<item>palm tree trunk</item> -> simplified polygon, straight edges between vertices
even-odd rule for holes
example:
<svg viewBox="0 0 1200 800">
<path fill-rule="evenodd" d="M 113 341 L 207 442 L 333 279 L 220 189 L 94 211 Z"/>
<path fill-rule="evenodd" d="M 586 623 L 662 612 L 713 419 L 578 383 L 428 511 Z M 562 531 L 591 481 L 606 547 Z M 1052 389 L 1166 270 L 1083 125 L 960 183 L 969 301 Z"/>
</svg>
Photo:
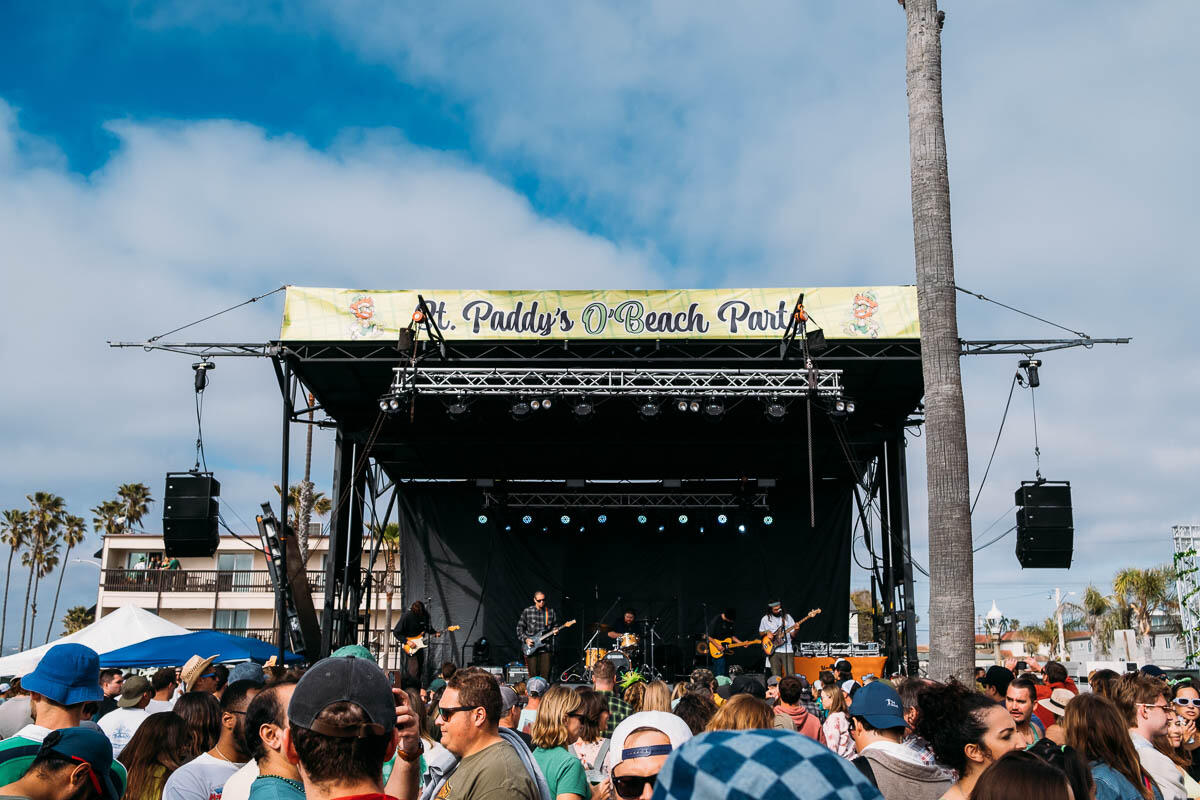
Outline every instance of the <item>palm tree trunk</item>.
<svg viewBox="0 0 1200 800">
<path fill-rule="evenodd" d="M 70 562 L 69 557 L 72 547 L 68 545 L 59 573 L 59 578 L 56 590 L 50 618 L 44 643 L 48 643 L 53 629 L 61 587 L 67 566 Z"/>
<path fill-rule="evenodd" d="M 384 581 L 384 588 L 386 601 L 383 661 L 383 668 L 386 670 L 390 668 L 390 654 L 392 642 L 392 605 L 394 590 L 393 582 L 394 562 L 394 557 L 389 547 L 385 560 L 386 575 Z"/>
<path fill-rule="evenodd" d="M 27 580 L 27 586 L 25 598 L 25 607 L 26 611 L 22 614 L 22 629 L 19 650 L 25 650 L 25 642 L 26 624 L 29 618 L 27 613 L 30 606 L 30 594 L 32 587 L 34 575 L 35 565 L 31 563 L 29 576 Z"/>
<path fill-rule="evenodd" d="M 312 445 L 313 441 L 313 413 L 310 409 L 308 413 L 309 426 L 307 426 L 304 474 L 301 486 L 301 501 L 298 528 L 298 545 L 302 561 L 307 565 L 309 548 L 308 531 L 313 505 L 313 486 L 311 479 Z M 315 400 L 314 394 L 309 393 L 307 397 L 309 409 L 313 407 Z"/>
<path fill-rule="evenodd" d="M 33 587 L 33 591 L 32 602 L 30 606 L 29 637 L 29 647 L 33 648 L 35 637 L 35 628 L 37 609 L 37 600 L 40 584 L 41 575 L 39 570 L 35 575 Z"/>
<path fill-rule="evenodd" d="M 3 601 L 3 609 L 0 613 L 0 652 L 2 652 L 3 644 L 5 638 L 7 618 L 7 603 L 11 577 L 11 567 L 16 548 L 10 548 L 6 571 L 5 591 Z"/>
<path fill-rule="evenodd" d="M 911 183 L 918 304 L 925 398 L 930 582 L 930 676 L 939 681 L 954 675 L 967 682 L 972 677 L 974 662 L 973 634 L 974 617 L 973 570 L 966 430 L 960 371 L 947 157 L 942 106 L 941 67 L 941 19 L 936 0 L 907 0 L 907 90 L 909 106 Z"/>
</svg>

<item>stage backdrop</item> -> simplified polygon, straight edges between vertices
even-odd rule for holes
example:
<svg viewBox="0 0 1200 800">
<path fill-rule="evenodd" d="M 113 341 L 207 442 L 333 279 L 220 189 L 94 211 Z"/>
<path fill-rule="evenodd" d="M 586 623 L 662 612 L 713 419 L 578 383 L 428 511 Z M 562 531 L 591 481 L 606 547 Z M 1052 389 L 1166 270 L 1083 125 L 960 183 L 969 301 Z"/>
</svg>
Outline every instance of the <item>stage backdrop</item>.
<svg viewBox="0 0 1200 800">
<path fill-rule="evenodd" d="M 772 498 L 773 525 L 740 535 L 727 529 L 719 533 L 709 527 L 704 535 L 635 531 L 617 524 L 581 532 L 507 533 L 500 524 L 478 524 L 479 494 L 471 491 L 408 485 L 401 507 L 401 593 L 405 605 L 428 597 L 435 626 L 462 625 L 461 630 L 435 645 L 427 662 L 430 670 L 447 657 L 463 664 L 463 646 L 485 636 L 491 644 L 493 665 L 521 659 L 514 625 L 538 588 L 545 592 L 560 621 L 577 618 L 578 624 L 561 635 L 555 664 L 558 671 L 581 657 L 588 626 L 615 604 L 602 621 L 614 623 L 624 607 L 635 607 L 640 617 L 658 618 L 660 657 L 670 662 L 670 669 L 691 670 L 696 637 L 705 629 L 704 613 L 711 617 L 727 606 L 735 608 L 742 638 L 755 635 L 766 601 L 779 598 L 796 618 L 819 606 L 823 613 L 801 627 L 802 638 L 812 641 L 847 641 L 848 635 L 851 500 L 848 485 L 823 480 L 817 500 L 817 526 L 810 529 L 806 498 Z M 734 661 L 760 672 L 764 663 L 760 649 L 745 647 Z"/>
</svg>

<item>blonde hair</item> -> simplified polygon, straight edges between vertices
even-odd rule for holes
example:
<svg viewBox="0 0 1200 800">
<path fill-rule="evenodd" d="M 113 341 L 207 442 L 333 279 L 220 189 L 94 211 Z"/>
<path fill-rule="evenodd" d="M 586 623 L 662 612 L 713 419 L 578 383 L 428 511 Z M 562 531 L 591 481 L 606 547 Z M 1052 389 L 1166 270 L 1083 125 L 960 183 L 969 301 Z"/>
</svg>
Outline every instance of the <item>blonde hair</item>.
<svg viewBox="0 0 1200 800">
<path fill-rule="evenodd" d="M 637 681 L 626 689 L 623 696 L 624 701 L 636 710 L 641 710 L 642 703 L 646 692 L 646 688 L 647 684 L 643 681 Z"/>
<path fill-rule="evenodd" d="M 848 711 L 848 706 L 846 702 L 845 694 L 840 687 L 835 686 L 822 687 L 821 693 L 825 699 L 825 709 L 828 714 Z"/>
<path fill-rule="evenodd" d="M 656 680 L 647 685 L 638 711 L 656 711 L 671 712 L 671 699 L 670 690 L 666 683 L 660 680 Z"/>
<path fill-rule="evenodd" d="M 565 747 L 570 739 L 566 724 L 567 715 L 578 710 L 582 703 L 580 696 L 577 692 L 563 686 L 557 685 L 552 687 L 542 696 L 537 715 L 530 731 L 531 738 L 535 746 L 544 748 Z"/>
<path fill-rule="evenodd" d="M 706 727 L 705 731 L 728 730 L 772 729 L 774 725 L 774 711 L 765 701 L 747 694 L 740 694 L 732 697 L 719 708 Z"/>
<path fill-rule="evenodd" d="M 684 681 L 678 681 L 675 685 L 671 695 L 671 700 L 673 701 L 682 697 L 688 693 L 688 684 Z"/>
</svg>

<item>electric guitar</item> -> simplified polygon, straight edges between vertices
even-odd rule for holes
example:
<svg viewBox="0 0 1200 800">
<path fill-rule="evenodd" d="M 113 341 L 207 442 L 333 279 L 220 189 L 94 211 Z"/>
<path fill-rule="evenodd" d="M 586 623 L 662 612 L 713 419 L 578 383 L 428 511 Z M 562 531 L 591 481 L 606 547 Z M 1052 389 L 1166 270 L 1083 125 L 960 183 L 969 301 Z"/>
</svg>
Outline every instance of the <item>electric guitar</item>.
<svg viewBox="0 0 1200 800">
<path fill-rule="evenodd" d="M 404 653 L 410 656 L 425 648 L 429 645 L 426 635 L 422 634 L 406 638 L 405 642 L 402 646 Z M 449 627 L 445 630 L 434 633 L 433 636 L 440 636 L 447 633 L 460 630 L 461 626 L 455 625 Z"/>
<path fill-rule="evenodd" d="M 769 656 L 791 636 L 795 633 L 802 624 L 807 621 L 822 613 L 822 609 L 818 608 L 812 610 L 805 616 L 786 629 L 782 628 L 774 633 L 767 633 L 762 636 L 761 641 L 762 647 L 766 655 Z"/>
<path fill-rule="evenodd" d="M 530 656 L 538 650 L 542 648 L 548 640 L 562 630 L 575 624 L 577 620 L 571 620 L 554 628 L 529 637 L 534 644 L 530 645 L 526 642 L 522 641 L 522 651 L 525 656 Z"/>
<path fill-rule="evenodd" d="M 708 652 L 712 658 L 720 658 L 724 656 L 728 650 L 759 644 L 759 640 L 755 639 L 735 643 L 731 637 L 721 639 L 709 639 L 708 644 Z"/>
</svg>

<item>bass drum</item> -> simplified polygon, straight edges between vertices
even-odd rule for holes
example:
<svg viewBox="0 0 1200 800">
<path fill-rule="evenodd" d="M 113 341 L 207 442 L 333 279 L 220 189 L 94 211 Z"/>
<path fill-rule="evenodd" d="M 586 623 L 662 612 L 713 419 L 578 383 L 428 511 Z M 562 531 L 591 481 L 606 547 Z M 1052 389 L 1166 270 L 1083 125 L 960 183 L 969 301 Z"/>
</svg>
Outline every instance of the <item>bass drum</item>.
<svg viewBox="0 0 1200 800">
<path fill-rule="evenodd" d="M 607 653 L 604 659 L 613 665 L 618 674 L 631 668 L 631 664 L 627 656 L 621 650 L 614 650 Z"/>
<path fill-rule="evenodd" d="M 604 659 L 607 654 L 607 650 L 600 648 L 587 648 L 585 651 L 585 657 L 584 661 L 586 669 L 590 670 L 598 663 Z"/>
</svg>

